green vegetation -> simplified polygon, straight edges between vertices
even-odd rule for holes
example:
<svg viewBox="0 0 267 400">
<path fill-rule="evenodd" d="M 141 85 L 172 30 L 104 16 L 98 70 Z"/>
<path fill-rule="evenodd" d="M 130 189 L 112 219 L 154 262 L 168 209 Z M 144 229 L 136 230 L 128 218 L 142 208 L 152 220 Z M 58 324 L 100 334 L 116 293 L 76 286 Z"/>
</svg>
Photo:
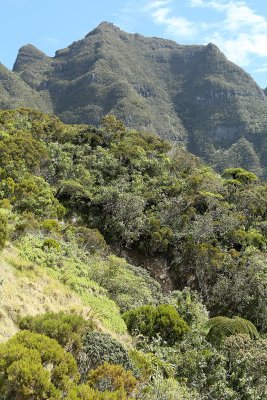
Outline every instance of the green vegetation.
<svg viewBox="0 0 267 400">
<path fill-rule="evenodd" d="M 140 334 L 152 340 L 158 335 L 165 342 L 170 345 L 174 345 L 177 341 L 181 340 L 184 334 L 188 332 L 189 328 L 187 324 L 179 315 L 174 306 L 163 304 L 155 307 L 151 306 L 144 306 L 131 310 L 123 315 L 130 333 L 138 335 Z"/>
<path fill-rule="evenodd" d="M 28 331 L 21 331 L 6 343 L 1 345 L 0 349 L 1 361 L 1 366 L 0 391 L 2 396 L 7 399 L 21 398 L 22 399 L 29 399 L 33 396 L 38 399 L 50 398 L 53 399 L 60 399 L 62 391 L 66 391 L 71 383 L 76 384 L 79 378 L 78 370 L 74 358 L 62 349 L 60 345 L 54 340 L 49 338 L 44 335 L 32 333 Z M 48 364 L 51 367 L 47 368 Z"/>
<path fill-rule="evenodd" d="M 239 317 L 235 317 L 231 319 L 226 317 L 222 317 L 218 316 L 210 319 L 207 324 L 207 328 L 209 329 L 207 337 L 209 341 L 216 345 L 221 344 L 224 338 L 230 336 L 240 334 L 245 334 L 255 340 L 258 336 L 258 332 L 254 325 L 249 321 Z"/>
<path fill-rule="evenodd" d="M 266 322 L 267 185 L 253 173 L 240 168 L 227 168 L 222 177 L 178 145 L 174 147 L 153 135 L 128 129 L 113 116 L 107 116 L 100 128 L 85 125 L 67 126 L 57 119 L 29 109 L 0 111 L 0 205 L 1 295 L 0 334 L 3 342 L 0 346 L 0 399 L 42 400 L 46 399 L 89 400 L 171 399 L 260 400 L 267 397 L 266 360 L 267 355 Z M 25 158 L 22 149 L 28 147 L 29 151 Z"/>
<path fill-rule="evenodd" d="M 123 347 L 121 343 L 114 339 L 113 339 L 111 335 L 99 332 L 92 331 L 86 333 L 83 338 L 82 355 L 81 361 L 79 365 L 80 372 L 82 373 L 82 376 L 87 377 L 89 370 L 94 369 L 106 362 L 110 364 L 123 366 L 127 370 L 131 369 L 133 368 L 127 349 Z"/>
<path fill-rule="evenodd" d="M 48 313 L 36 316 L 26 316 L 19 321 L 19 325 L 20 329 L 44 334 L 49 337 L 56 340 L 65 350 L 75 354 L 82 346 L 82 342 L 81 339 L 88 329 L 92 328 L 92 325 L 81 316 L 74 313 L 61 312 L 57 313 Z"/>
</svg>

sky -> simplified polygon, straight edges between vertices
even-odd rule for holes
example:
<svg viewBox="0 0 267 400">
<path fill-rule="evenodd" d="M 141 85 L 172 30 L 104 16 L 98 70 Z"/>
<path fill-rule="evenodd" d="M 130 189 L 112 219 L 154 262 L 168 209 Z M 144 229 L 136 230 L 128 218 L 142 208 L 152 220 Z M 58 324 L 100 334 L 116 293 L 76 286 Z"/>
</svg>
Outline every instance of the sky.
<svg viewBox="0 0 267 400">
<path fill-rule="evenodd" d="M 53 56 L 56 50 L 66 47 L 73 42 L 82 38 L 102 21 L 112 22 L 127 32 L 166 38 L 174 40 L 180 44 L 200 44 L 215 43 L 225 54 L 232 61 L 244 68 L 256 81 L 263 88 L 267 87 L 267 0 L 262 0 L 106 0 L 0 0 L 1 9 L 0 40 L 0 62 L 11 70 L 20 46 L 31 43 L 48 55 Z"/>
</svg>

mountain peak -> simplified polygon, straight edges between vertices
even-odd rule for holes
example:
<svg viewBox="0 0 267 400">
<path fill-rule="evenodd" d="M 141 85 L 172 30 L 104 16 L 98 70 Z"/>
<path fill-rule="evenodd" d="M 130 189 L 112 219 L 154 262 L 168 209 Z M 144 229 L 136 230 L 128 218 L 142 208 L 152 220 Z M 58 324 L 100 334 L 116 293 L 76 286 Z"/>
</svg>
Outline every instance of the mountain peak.
<svg viewBox="0 0 267 400">
<path fill-rule="evenodd" d="M 41 61 L 47 58 L 46 54 L 41 51 L 33 45 L 32 44 L 28 44 L 23 46 L 19 49 L 19 51 L 16 60 L 13 67 L 13 71 L 18 72 L 22 69 L 27 65 L 31 64 L 32 62 Z"/>
<path fill-rule="evenodd" d="M 207 49 L 211 51 L 220 51 L 218 47 L 213 43 L 208 43 L 207 45 Z"/>
<path fill-rule="evenodd" d="M 104 21 L 103 21 L 94 29 L 87 34 L 86 37 L 99 33 L 102 33 L 114 31 L 120 31 L 120 28 L 114 24 L 110 22 Z"/>
</svg>

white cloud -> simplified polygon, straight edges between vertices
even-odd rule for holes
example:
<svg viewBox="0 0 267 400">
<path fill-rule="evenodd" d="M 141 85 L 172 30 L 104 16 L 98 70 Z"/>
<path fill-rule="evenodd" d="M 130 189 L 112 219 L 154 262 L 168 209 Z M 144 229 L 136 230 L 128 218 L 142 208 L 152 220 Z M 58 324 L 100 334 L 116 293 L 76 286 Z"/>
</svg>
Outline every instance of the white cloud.
<svg viewBox="0 0 267 400">
<path fill-rule="evenodd" d="M 173 16 L 171 14 L 173 10 L 169 7 L 165 7 L 172 2 L 167 0 L 168 1 L 154 1 L 148 4 L 149 9 L 153 9 L 151 15 L 153 20 L 155 24 L 160 25 L 164 25 L 167 31 L 170 35 L 174 35 L 179 34 L 179 37 L 191 37 L 197 33 L 196 24 L 186 18 Z"/>
<path fill-rule="evenodd" d="M 154 0 L 156 1 L 152 1 L 146 5 L 144 9 L 148 10 L 155 9 L 166 6 L 167 5 L 171 3 L 173 1 L 171 0 Z"/>
<path fill-rule="evenodd" d="M 203 0 L 191 0 L 190 5 L 193 7 L 199 7 L 204 5 L 204 4 Z"/>
<path fill-rule="evenodd" d="M 204 43 L 213 42 L 219 46 L 229 59 L 241 65 L 245 66 L 250 64 L 251 58 L 258 57 L 267 57 L 267 19 L 263 16 L 258 14 L 243 1 L 233 0 L 189 0 L 189 6 L 193 8 L 206 8 L 216 13 L 216 22 L 212 22 L 203 20 L 194 21 L 187 18 L 183 15 L 177 15 L 172 0 L 154 0 L 147 4 L 146 11 L 153 20 L 155 24 L 164 26 L 167 33 L 173 36 L 177 40 L 184 38 L 189 39 L 193 42 L 200 42 Z"/>
<path fill-rule="evenodd" d="M 260 67 L 255 69 L 254 72 L 257 73 L 266 73 L 267 71 L 267 63 L 265 63 Z"/>
</svg>

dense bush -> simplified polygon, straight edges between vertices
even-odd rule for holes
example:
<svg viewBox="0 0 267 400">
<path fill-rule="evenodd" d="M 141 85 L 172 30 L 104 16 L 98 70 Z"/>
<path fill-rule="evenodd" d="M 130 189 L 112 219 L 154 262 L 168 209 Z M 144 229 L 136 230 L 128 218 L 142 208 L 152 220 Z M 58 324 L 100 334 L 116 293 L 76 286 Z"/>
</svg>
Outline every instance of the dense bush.
<svg viewBox="0 0 267 400">
<path fill-rule="evenodd" d="M 104 238 L 101 234 L 97 229 L 91 229 L 87 227 L 83 226 L 69 226 L 65 232 L 65 237 L 69 240 L 75 240 L 79 247 L 93 254 L 97 253 L 101 253 L 100 254 L 105 252 L 107 246 Z"/>
<path fill-rule="evenodd" d="M 62 312 L 54 313 L 50 312 L 45 314 L 32 317 L 33 316 L 26 316 L 19 321 L 19 325 L 20 329 L 28 330 L 45 335 L 53 339 L 56 339 L 59 344 L 67 351 L 69 351 L 74 354 L 77 354 L 77 351 L 81 349 L 82 345 L 82 339 L 84 334 L 93 327 L 92 322 L 84 320 L 84 318 L 78 314 Z"/>
<path fill-rule="evenodd" d="M 215 345 L 220 345 L 225 338 L 233 335 L 240 334 L 245 334 L 254 339 L 258 338 L 258 333 L 256 327 L 249 321 L 239 317 L 230 318 L 219 316 L 212 318 L 207 322 L 206 326 L 208 329 L 207 339 Z"/>
<path fill-rule="evenodd" d="M 113 365 L 106 362 L 105 363 L 89 373 L 88 379 L 88 383 L 95 389 L 103 392 L 106 391 L 116 391 L 121 389 L 125 391 L 129 395 L 132 393 L 138 382 L 130 371 L 126 371 L 122 366 L 118 365 Z"/>
<path fill-rule="evenodd" d="M 238 393 L 240 399 L 253 400 L 257 399 L 261 400 L 266 398 L 267 394 L 267 339 L 253 340 L 247 335 L 240 334 L 226 338 L 222 350 L 227 360 L 227 366 L 226 370 L 230 387 Z"/>
<path fill-rule="evenodd" d="M 73 357 L 62 349 L 56 340 L 51 339 L 42 334 L 38 334 L 27 331 L 22 331 L 18 333 L 6 343 L 0 345 L 0 392 L 1 398 L 9 400 L 17 399 L 26 400 L 33 398 L 40 400 L 45 398 L 58 399 L 62 398 L 62 393 L 67 392 L 72 383 L 77 383 L 79 379 L 79 375 L 76 363 Z"/>
<path fill-rule="evenodd" d="M 132 369 L 132 364 L 129 357 L 128 352 L 119 342 L 111 337 L 111 335 L 93 331 L 91 332 L 87 332 L 83 338 L 83 343 L 82 350 L 78 364 L 79 368 L 81 374 L 84 379 L 86 378 L 89 370 L 94 369 L 106 362 L 110 364 L 122 365 L 126 370 Z"/>
<path fill-rule="evenodd" d="M 178 341 L 182 339 L 183 335 L 189 331 L 189 328 L 187 324 L 179 315 L 174 306 L 165 304 L 154 307 L 152 306 L 143 306 L 129 311 L 124 314 L 124 318 L 130 333 L 136 335 L 142 334 L 152 340 L 154 338 L 158 335 L 160 336 L 162 340 L 171 345 L 173 345 Z"/>
</svg>

